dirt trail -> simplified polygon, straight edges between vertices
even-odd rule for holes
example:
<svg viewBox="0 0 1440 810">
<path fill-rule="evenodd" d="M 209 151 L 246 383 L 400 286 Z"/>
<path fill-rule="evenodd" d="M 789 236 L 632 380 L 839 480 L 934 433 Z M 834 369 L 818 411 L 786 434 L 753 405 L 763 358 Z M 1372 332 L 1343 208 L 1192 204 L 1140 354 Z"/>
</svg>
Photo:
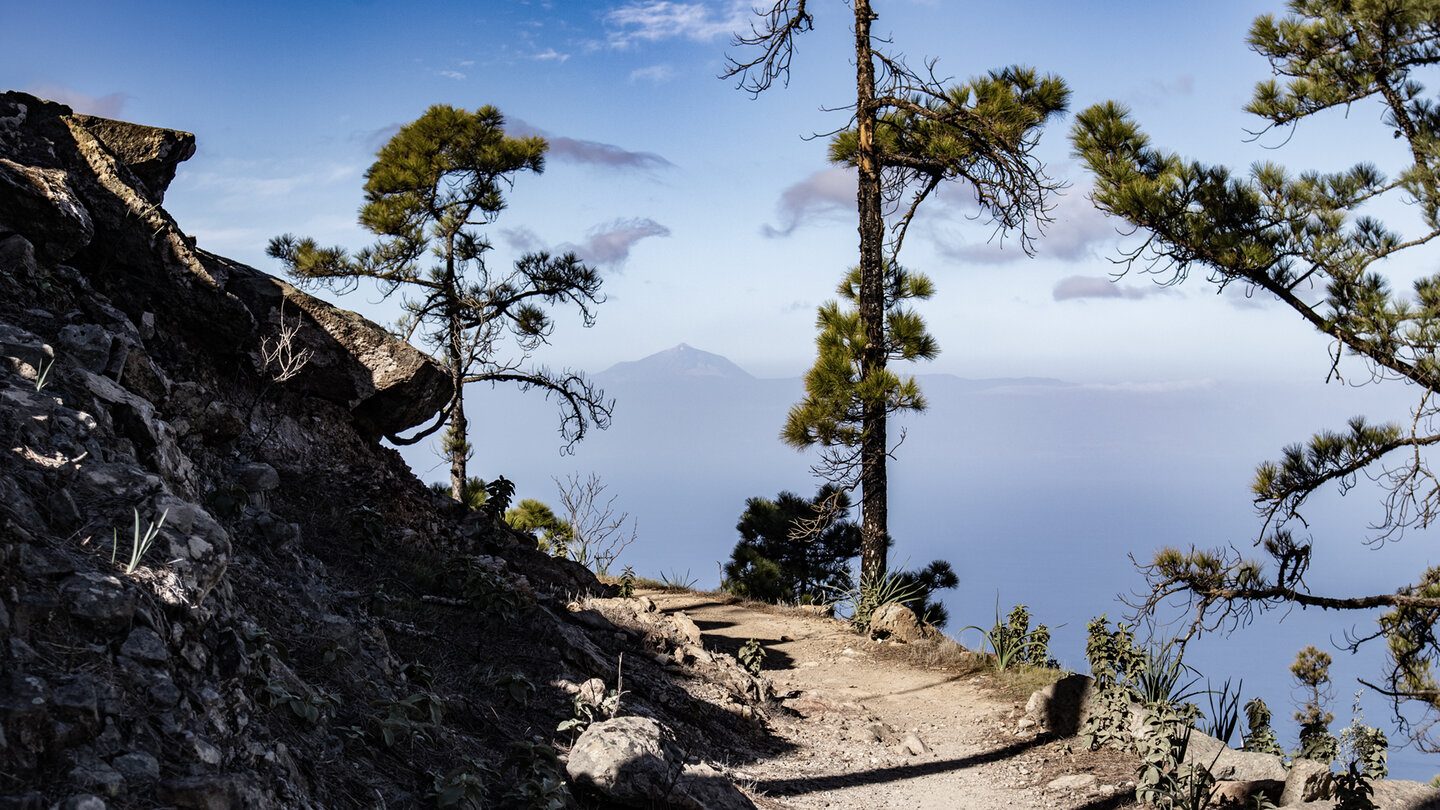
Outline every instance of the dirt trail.
<svg viewBox="0 0 1440 810">
<path fill-rule="evenodd" d="M 705 647 L 734 654 L 747 639 L 758 639 L 767 651 L 764 669 L 785 709 L 771 713 L 770 730 L 794 747 L 785 755 L 732 767 L 731 774 L 765 810 L 842 807 L 869 810 L 991 810 L 995 808 L 1060 808 L 1064 810 L 1108 810 L 1133 807 L 1133 761 L 1108 752 L 1092 753 L 1025 728 L 1023 705 L 986 688 L 991 676 L 921 668 L 899 661 L 881 645 L 851 633 L 845 623 L 784 611 L 772 612 L 723 603 L 709 594 L 646 592 L 665 613 L 683 611 L 701 628 Z"/>
</svg>

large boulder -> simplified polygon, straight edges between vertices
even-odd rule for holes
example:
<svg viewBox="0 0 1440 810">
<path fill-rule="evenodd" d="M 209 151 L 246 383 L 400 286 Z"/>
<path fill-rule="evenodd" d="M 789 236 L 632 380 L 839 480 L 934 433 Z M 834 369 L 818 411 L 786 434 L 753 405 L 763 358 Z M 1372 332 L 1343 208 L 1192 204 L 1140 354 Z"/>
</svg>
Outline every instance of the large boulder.
<svg viewBox="0 0 1440 810">
<path fill-rule="evenodd" d="M 876 609 L 871 618 L 869 629 L 870 637 L 874 639 L 886 639 L 904 643 L 912 642 L 924 636 L 924 628 L 912 610 L 903 604 L 891 602 Z"/>
<path fill-rule="evenodd" d="M 1086 675 L 1072 674 L 1034 692 L 1027 702 L 1026 713 L 1029 718 L 1034 720 L 1040 729 L 1064 737 L 1076 736 L 1088 715 L 1091 703 L 1094 698 L 1096 690 L 1094 679 Z"/>
<path fill-rule="evenodd" d="M 670 733 L 655 720 L 641 717 L 621 717 L 591 725 L 577 740 L 570 753 L 567 771 L 574 784 L 598 794 L 606 801 L 634 807 L 668 807 L 686 810 L 754 810 L 754 805 L 719 771 L 706 764 L 687 764 L 685 753 Z"/>
<path fill-rule="evenodd" d="M 283 331 L 293 330 L 293 351 L 309 353 L 309 360 L 299 375 L 286 383 L 295 390 L 335 402 L 350 410 L 363 432 L 375 437 L 393 435 L 427 421 L 448 403 L 453 389 L 447 373 L 427 355 L 357 313 L 336 307 L 261 271 L 208 254 L 202 254 L 207 266 L 220 266 L 227 280 L 226 291 L 238 297 L 259 320 L 261 338 L 252 345 L 252 357 L 258 365 L 260 344 L 266 339 L 279 340 Z"/>
</svg>

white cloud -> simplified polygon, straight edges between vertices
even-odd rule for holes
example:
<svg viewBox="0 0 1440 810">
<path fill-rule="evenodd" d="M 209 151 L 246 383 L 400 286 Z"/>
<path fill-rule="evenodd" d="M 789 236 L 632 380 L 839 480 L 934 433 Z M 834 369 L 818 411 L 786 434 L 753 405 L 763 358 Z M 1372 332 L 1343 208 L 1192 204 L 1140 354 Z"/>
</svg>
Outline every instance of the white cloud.
<svg viewBox="0 0 1440 810">
<path fill-rule="evenodd" d="M 552 47 L 542 52 L 532 54 L 530 58 L 540 61 L 554 61 L 558 63 L 563 63 L 569 59 L 570 55 L 557 52 Z"/>
<path fill-rule="evenodd" d="M 668 0 L 643 0 L 629 3 L 610 12 L 605 17 L 605 22 L 611 27 L 609 42 L 612 47 L 625 48 L 639 41 L 653 42 L 665 39 L 682 38 L 703 42 L 744 30 L 750 12 L 746 2 L 731 2 L 719 13 L 704 3 L 672 2 Z"/>
<path fill-rule="evenodd" d="M 109 118 L 118 118 L 121 114 L 125 99 L 125 94 L 118 92 L 111 93 L 98 97 L 79 92 L 69 88 L 54 84 L 41 82 L 28 86 L 25 91 L 40 98 L 57 102 L 71 107 L 75 112 Z"/>
<path fill-rule="evenodd" d="M 456 80 L 462 80 L 466 78 L 466 74 L 452 70 L 442 70 L 437 73 L 444 77 Z"/>
<path fill-rule="evenodd" d="M 671 66 L 662 64 L 639 69 L 632 71 L 629 76 L 630 83 L 635 83 L 643 81 L 655 84 L 659 84 L 673 77 L 675 72 Z"/>
</svg>

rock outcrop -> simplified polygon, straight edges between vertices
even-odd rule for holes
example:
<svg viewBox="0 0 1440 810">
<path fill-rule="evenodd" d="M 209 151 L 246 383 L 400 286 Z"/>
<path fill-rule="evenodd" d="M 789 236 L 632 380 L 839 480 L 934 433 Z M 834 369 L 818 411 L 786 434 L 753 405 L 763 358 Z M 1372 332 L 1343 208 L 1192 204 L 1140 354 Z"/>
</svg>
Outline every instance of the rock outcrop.
<svg viewBox="0 0 1440 810">
<path fill-rule="evenodd" d="M 645 714 L 701 764 L 711 747 L 735 761 L 764 737 L 756 682 L 706 680 L 723 669 L 697 644 L 688 656 L 653 661 L 644 635 L 569 611 L 571 600 L 606 590 L 588 569 L 538 552 L 532 539 L 430 492 L 379 439 L 428 422 L 450 399 L 449 380 L 429 358 L 376 325 L 256 270 L 198 249 L 161 205 L 178 164 L 193 153 L 195 138 L 185 133 L 74 114 L 64 106 L 14 92 L 0 94 L 0 791 L 0 808 L 233 808 L 414 807 L 459 794 L 486 805 L 575 806 L 558 756 L 573 740 L 558 728 L 577 710 L 565 683 L 614 684 L 624 659 L 624 713 Z"/>
</svg>

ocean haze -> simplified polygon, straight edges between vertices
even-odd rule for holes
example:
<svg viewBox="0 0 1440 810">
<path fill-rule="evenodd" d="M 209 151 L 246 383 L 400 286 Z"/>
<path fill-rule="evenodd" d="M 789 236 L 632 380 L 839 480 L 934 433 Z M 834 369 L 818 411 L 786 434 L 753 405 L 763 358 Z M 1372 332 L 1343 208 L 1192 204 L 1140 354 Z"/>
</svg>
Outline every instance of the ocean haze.
<svg viewBox="0 0 1440 810">
<path fill-rule="evenodd" d="M 1032 377 L 978 379 L 924 374 L 917 376 L 930 408 L 896 420 L 892 435 L 905 434 L 890 466 L 890 520 L 895 566 L 918 567 L 940 557 L 953 563 L 962 583 L 944 596 L 954 629 L 988 624 L 1018 602 L 1054 629 L 1054 653 L 1068 668 L 1083 671 L 1085 622 L 1103 613 L 1116 620 L 1127 611 L 1116 597 L 1145 587 L 1131 556 L 1143 563 L 1159 546 L 1210 547 L 1232 544 L 1248 554 L 1259 527 L 1248 488 L 1257 462 L 1278 457 L 1283 447 L 1362 412 L 1375 421 L 1407 419 L 1410 403 L 1399 386 L 1312 384 L 1241 385 L 1208 379 L 1111 384 Z M 809 497 L 821 484 L 808 471 L 816 454 L 797 452 L 778 440 L 787 410 L 804 395 L 801 379 L 758 379 L 724 358 L 683 344 L 593 375 L 616 403 L 613 425 L 586 438 L 570 456 L 561 456 L 556 407 L 535 393 L 475 386 L 467 392 L 476 451 L 471 473 L 488 479 L 502 474 L 517 483 L 517 497 L 557 501 L 553 478 L 596 472 L 638 524 L 639 538 L 618 561 L 644 576 L 676 575 L 713 588 L 739 536 L 734 528 L 748 498 L 788 490 Z M 1377 677 L 1380 646 L 1353 658 L 1331 646 L 1347 628 L 1373 628 L 1373 615 L 1293 612 L 1278 624 L 1271 614 L 1229 636 L 1209 636 L 1192 645 L 1189 661 L 1218 685 L 1228 677 L 1244 681 L 1246 698 L 1261 694 L 1275 713 L 1282 740 L 1293 744 L 1288 667 L 1299 648 L 1311 643 L 1330 649 L 1335 656 L 1336 731 L 1347 723 L 1356 676 Z M 1432 559 L 1419 535 L 1377 551 L 1362 542 L 1380 507 L 1374 490 L 1364 478 L 1344 499 L 1327 489 L 1316 497 L 1309 534 L 1317 546 L 1310 584 L 1317 593 L 1387 592 L 1412 580 Z M 1410 751 L 1391 752 L 1396 775 L 1428 779 L 1435 766 Z M 412 466 L 428 481 L 444 477 L 436 450 L 407 448 Z M 1370 723 L 1388 728 L 1389 708 L 1374 700 L 1365 703 Z M 980 638 L 971 630 L 961 641 L 977 647 Z"/>
</svg>

